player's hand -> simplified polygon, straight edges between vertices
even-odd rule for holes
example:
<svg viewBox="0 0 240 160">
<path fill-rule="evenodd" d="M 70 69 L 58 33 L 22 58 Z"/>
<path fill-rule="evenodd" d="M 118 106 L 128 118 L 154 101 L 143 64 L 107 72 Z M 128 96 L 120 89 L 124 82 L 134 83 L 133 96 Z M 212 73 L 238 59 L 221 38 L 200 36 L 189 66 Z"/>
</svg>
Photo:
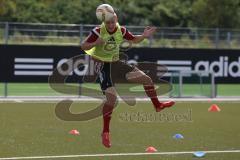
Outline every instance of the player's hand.
<svg viewBox="0 0 240 160">
<path fill-rule="evenodd" d="M 153 27 L 147 26 L 144 30 L 143 34 L 142 34 L 144 38 L 147 38 L 151 36 L 155 33 L 157 28 L 155 27 Z"/>
<path fill-rule="evenodd" d="M 105 41 L 101 38 L 100 37 L 93 43 L 96 45 L 101 45 L 105 44 Z"/>
</svg>

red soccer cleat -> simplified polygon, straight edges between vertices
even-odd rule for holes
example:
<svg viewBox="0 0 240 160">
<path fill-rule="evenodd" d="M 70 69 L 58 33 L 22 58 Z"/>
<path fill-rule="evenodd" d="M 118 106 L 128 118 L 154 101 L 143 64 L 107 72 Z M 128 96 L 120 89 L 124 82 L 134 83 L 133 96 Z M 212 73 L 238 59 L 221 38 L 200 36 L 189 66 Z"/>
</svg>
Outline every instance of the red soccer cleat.
<svg viewBox="0 0 240 160">
<path fill-rule="evenodd" d="M 102 135 L 102 143 L 106 148 L 110 148 L 111 146 L 110 137 L 110 133 L 109 132 L 106 132 L 102 133 L 101 137 Z"/>
<path fill-rule="evenodd" d="M 172 107 L 175 103 L 174 101 L 169 101 L 165 102 L 160 102 L 160 105 L 156 108 L 156 112 L 160 112 L 162 110 L 166 108 L 168 108 Z"/>
</svg>

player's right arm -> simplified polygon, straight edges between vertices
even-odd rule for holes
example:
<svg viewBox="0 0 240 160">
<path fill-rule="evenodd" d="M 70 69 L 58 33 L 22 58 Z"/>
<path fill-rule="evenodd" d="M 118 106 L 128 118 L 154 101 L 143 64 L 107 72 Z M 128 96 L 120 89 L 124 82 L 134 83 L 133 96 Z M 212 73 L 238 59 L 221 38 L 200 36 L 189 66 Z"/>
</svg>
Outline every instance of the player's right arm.
<svg viewBox="0 0 240 160">
<path fill-rule="evenodd" d="M 89 50 L 95 46 L 97 45 L 101 45 L 105 43 L 99 36 L 99 34 L 96 30 L 96 29 L 97 28 L 93 29 L 89 35 L 83 42 L 81 46 L 82 49 L 85 50 Z"/>
<path fill-rule="evenodd" d="M 98 38 L 96 41 L 92 42 L 88 42 L 86 38 L 86 41 L 85 39 L 81 46 L 82 49 L 85 50 L 89 50 L 95 46 L 97 45 L 101 45 L 105 43 L 101 38 Z"/>
</svg>

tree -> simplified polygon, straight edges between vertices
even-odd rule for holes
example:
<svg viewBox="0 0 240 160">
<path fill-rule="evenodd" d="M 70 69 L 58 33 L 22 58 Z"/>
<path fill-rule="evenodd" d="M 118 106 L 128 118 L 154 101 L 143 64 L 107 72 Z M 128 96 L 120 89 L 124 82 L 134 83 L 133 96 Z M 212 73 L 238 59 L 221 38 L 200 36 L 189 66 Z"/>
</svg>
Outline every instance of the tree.
<svg viewBox="0 0 240 160">
<path fill-rule="evenodd" d="M 211 28 L 215 27 L 224 28 L 236 28 L 240 27 L 240 0 L 150 0 L 152 1 L 142 0 L 93 0 L 89 1 L 85 0 L 0 0 L 0 21 L 25 22 L 57 23 L 69 23 L 96 24 L 100 22 L 96 20 L 95 11 L 97 6 L 103 3 L 108 3 L 114 7 L 116 11 L 121 24 L 134 25 L 152 25 L 166 27 L 198 27 Z"/>
<path fill-rule="evenodd" d="M 235 28 L 239 27 L 240 21 L 240 0 L 197 0 L 193 5 L 193 13 L 192 20 L 193 26 L 199 27 L 216 28 Z"/>
<path fill-rule="evenodd" d="M 191 8 L 192 4 L 192 0 L 160 0 L 157 5 L 154 6 L 152 12 L 152 14 L 150 18 L 153 23 L 153 24 L 161 26 L 176 27 L 187 27 L 189 24 L 189 20 L 191 16 L 192 9 Z"/>
<path fill-rule="evenodd" d="M 11 20 L 11 16 L 16 12 L 16 5 L 15 1 L 4 0 L 0 0 L 0 21 L 9 21 Z"/>
</svg>

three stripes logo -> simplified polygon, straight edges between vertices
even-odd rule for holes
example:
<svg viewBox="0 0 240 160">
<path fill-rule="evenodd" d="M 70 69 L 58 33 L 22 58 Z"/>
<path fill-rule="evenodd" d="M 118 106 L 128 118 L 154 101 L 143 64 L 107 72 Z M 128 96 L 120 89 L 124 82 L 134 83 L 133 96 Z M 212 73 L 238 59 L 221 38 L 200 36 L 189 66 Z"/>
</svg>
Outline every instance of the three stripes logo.
<svg viewBox="0 0 240 160">
<path fill-rule="evenodd" d="M 107 41 L 110 42 L 114 43 L 115 41 L 114 37 L 112 37 Z"/>
<path fill-rule="evenodd" d="M 53 66 L 53 58 L 15 58 L 14 61 L 14 75 L 19 76 L 48 76 L 52 74 Z"/>
<path fill-rule="evenodd" d="M 165 65 L 167 68 L 168 70 L 169 71 L 162 76 L 169 77 L 170 77 L 172 73 L 170 72 L 183 71 L 192 71 L 191 64 L 192 66 L 192 62 L 191 61 L 181 60 L 159 60 L 158 59 L 157 64 Z M 161 67 L 160 67 L 156 69 L 160 72 L 161 71 Z M 163 74 L 161 74 L 161 73 L 157 73 L 158 76 Z"/>
<path fill-rule="evenodd" d="M 110 37 L 104 47 L 104 50 L 108 51 L 112 51 L 116 49 L 117 47 L 117 45 L 114 37 Z"/>
</svg>

